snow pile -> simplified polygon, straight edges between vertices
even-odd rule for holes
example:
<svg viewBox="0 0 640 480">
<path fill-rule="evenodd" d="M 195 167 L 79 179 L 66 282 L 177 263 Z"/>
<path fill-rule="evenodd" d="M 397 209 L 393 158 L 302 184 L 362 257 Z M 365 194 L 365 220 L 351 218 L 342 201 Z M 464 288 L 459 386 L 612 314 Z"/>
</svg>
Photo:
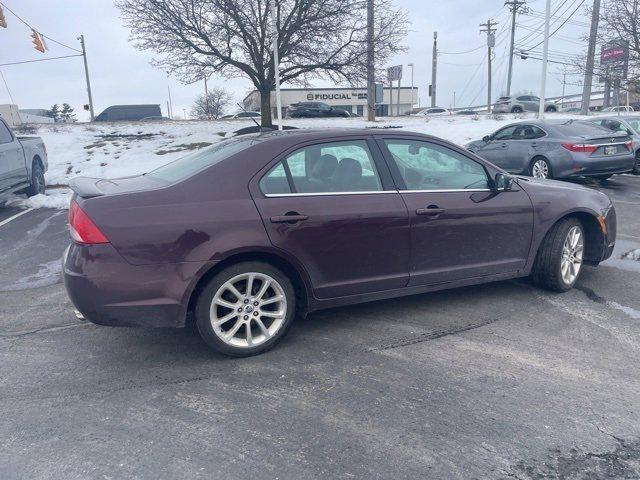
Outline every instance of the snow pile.
<svg viewBox="0 0 640 480">
<path fill-rule="evenodd" d="M 238 129 L 254 125 L 250 120 L 138 122 L 132 123 L 53 124 L 40 126 L 36 134 L 43 138 L 48 151 L 49 169 L 46 175 L 47 184 L 51 187 L 66 187 L 71 178 L 78 176 L 113 178 L 144 173 L 191 152 L 223 140 Z M 397 128 L 436 136 L 463 145 L 493 132 L 505 125 L 521 119 L 523 115 L 482 116 L 409 117 L 381 118 L 373 124 L 361 118 L 287 119 L 284 123 L 295 127 L 311 129 L 340 128 Z M 49 187 L 46 197 L 40 196 L 24 201 L 23 205 L 38 207 L 68 208 L 69 190 Z M 559 114 L 553 118 L 563 118 Z"/>
<path fill-rule="evenodd" d="M 629 260 L 640 261 L 640 248 L 625 252 L 620 258 Z"/>
</svg>

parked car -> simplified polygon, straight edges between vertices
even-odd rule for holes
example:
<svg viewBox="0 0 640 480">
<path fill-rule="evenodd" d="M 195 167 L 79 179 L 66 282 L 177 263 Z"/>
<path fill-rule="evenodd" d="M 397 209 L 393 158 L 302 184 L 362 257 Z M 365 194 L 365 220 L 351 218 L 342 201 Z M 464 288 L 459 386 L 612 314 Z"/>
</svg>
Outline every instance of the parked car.
<svg viewBox="0 0 640 480">
<path fill-rule="evenodd" d="M 466 109 L 464 110 L 460 110 L 455 112 L 454 111 L 455 115 L 459 115 L 468 116 L 478 115 L 478 112 L 475 111 L 470 109 Z"/>
<path fill-rule="evenodd" d="M 500 97 L 493 108 L 493 113 L 520 113 L 528 111 L 539 112 L 540 98 L 532 95 L 513 95 L 509 96 Z M 557 108 L 556 104 L 551 102 L 545 102 L 545 112 L 556 112 Z"/>
<path fill-rule="evenodd" d="M 593 117 L 589 120 L 592 123 L 610 130 L 616 132 L 629 135 L 634 142 L 635 162 L 633 173 L 637 175 L 640 174 L 640 115 L 632 116 L 627 115 L 621 116 L 615 115 L 617 116 Z"/>
<path fill-rule="evenodd" d="M 346 110 L 337 108 L 321 102 L 301 102 L 292 104 L 286 109 L 286 118 L 306 118 L 329 117 L 349 117 L 352 115 Z"/>
<path fill-rule="evenodd" d="M 631 106 L 612 106 L 604 108 L 599 112 L 604 113 L 618 113 L 616 112 L 630 113 L 635 111 L 633 107 Z"/>
<path fill-rule="evenodd" d="M 625 173 L 633 170 L 635 162 L 632 139 L 625 133 L 614 133 L 601 127 L 571 120 L 560 121 L 532 121 L 516 123 L 508 125 L 478 141 L 471 142 L 466 148 L 509 172 L 528 175 L 539 178 L 564 178 L 578 176 L 588 176 L 603 180 L 617 173 Z"/>
<path fill-rule="evenodd" d="M 70 298 L 82 316 L 99 325 L 183 327 L 190 311 L 202 338 L 213 348 L 228 355 L 245 356 L 260 353 L 274 346 L 287 331 L 296 315 L 327 308 L 530 275 L 538 285 L 558 292 L 572 289 L 585 263 L 596 265 L 611 255 L 616 239 L 615 209 L 606 194 L 577 185 L 514 177 L 465 149 L 435 137 L 396 130 L 327 130 L 297 130 L 243 136 L 226 140 L 140 176 L 115 179 L 75 178 L 70 184 L 74 192 L 69 213 L 71 243 L 64 255 L 64 281 Z"/>
<path fill-rule="evenodd" d="M 162 117 L 162 113 L 158 104 L 143 104 L 141 105 L 114 105 L 107 108 L 98 115 L 95 119 L 95 121 L 136 121 L 151 117 Z"/>
<path fill-rule="evenodd" d="M 222 119 L 235 119 L 256 118 L 261 118 L 261 114 L 260 112 L 252 111 L 243 111 L 235 114 L 225 115 L 219 118 Z"/>
<path fill-rule="evenodd" d="M 431 108 L 427 108 L 421 111 L 414 115 L 421 116 L 445 116 L 450 115 L 453 113 L 447 109 L 439 107 L 435 107 Z"/>
<path fill-rule="evenodd" d="M 9 194 L 23 191 L 30 196 L 45 193 L 45 173 L 48 168 L 47 154 L 45 145 L 40 137 L 17 137 L 4 120 L 0 117 L 0 201 Z"/>
</svg>

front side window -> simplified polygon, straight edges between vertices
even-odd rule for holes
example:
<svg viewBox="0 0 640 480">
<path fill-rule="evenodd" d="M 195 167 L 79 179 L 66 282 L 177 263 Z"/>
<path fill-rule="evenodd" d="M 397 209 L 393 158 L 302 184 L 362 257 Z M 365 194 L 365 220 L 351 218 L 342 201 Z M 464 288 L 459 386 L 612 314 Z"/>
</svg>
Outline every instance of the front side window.
<svg viewBox="0 0 640 480">
<path fill-rule="evenodd" d="M 9 143 L 13 141 L 13 138 L 11 133 L 7 126 L 3 123 L 5 122 L 0 121 L 0 144 Z"/>
<path fill-rule="evenodd" d="M 500 130 L 494 134 L 493 139 L 494 140 L 506 140 L 511 139 L 515 131 L 518 126 L 516 125 L 517 126 L 512 126 L 506 127 Z"/>
<path fill-rule="evenodd" d="M 303 194 L 316 193 L 320 194 L 325 193 L 373 192 L 382 190 L 382 185 L 371 154 L 366 142 L 362 140 L 335 142 L 311 145 L 300 149 L 289 155 L 269 171 L 260 181 L 260 188 L 265 195 L 298 193 Z"/>
<path fill-rule="evenodd" d="M 532 125 L 519 125 L 515 130 L 512 136 L 512 139 L 517 140 L 528 140 L 537 139 L 542 137 L 546 135 L 544 131 L 540 128 L 536 126 Z"/>
<path fill-rule="evenodd" d="M 448 190 L 471 189 L 489 189 L 487 173 L 482 165 L 451 149 L 435 144 L 427 142 L 401 139 L 386 139 L 385 143 L 397 165 L 406 186 L 406 190 Z"/>
</svg>

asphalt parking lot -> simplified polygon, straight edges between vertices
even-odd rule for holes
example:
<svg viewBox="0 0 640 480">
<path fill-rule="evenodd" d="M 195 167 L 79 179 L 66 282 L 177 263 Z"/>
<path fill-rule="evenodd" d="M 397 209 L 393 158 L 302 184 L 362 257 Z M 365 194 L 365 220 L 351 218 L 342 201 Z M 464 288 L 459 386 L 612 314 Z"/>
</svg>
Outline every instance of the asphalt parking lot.
<svg viewBox="0 0 640 480">
<path fill-rule="evenodd" d="M 640 248 L 640 177 L 618 176 L 602 185 L 593 185 L 609 194 L 617 207 L 619 235 L 614 257 L 597 268 L 585 267 L 577 288 L 563 295 L 541 291 L 523 279 L 320 312 L 296 322 L 287 338 L 273 351 L 249 359 L 231 359 L 212 354 L 192 330 L 152 330 L 103 328 L 76 320 L 60 280 L 60 258 L 68 240 L 65 211 L 0 209 L 0 479 L 42 479 L 201 478 L 242 479 L 486 479 L 569 479 L 640 478 L 640 261 L 620 258 L 626 252 Z"/>
</svg>

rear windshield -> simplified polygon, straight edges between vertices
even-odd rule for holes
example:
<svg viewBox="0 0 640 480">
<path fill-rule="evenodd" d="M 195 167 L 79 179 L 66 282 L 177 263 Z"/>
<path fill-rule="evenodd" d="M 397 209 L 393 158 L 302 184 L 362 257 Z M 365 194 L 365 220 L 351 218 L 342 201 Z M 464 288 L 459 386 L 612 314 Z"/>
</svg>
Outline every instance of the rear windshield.
<svg viewBox="0 0 640 480">
<path fill-rule="evenodd" d="M 557 132 L 564 136 L 595 136 L 593 137 L 604 136 L 611 134 L 611 131 L 602 127 L 588 123 L 572 123 L 560 124 L 554 124 L 553 127 Z"/>
<path fill-rule="evenodd" d="M 156 178 L 172 183 L 186 178 L 205 168 L 212 166 L 233 155 L 255 144 L 259 141 L 255 136 L 248 135 L 238 138 L 234 138 L 222 141 L 216 144 L 180 158 L 172 162 L 158 168 L 148 173 L 150 175 Z"/>
<path fill-rule="evenodd" d="M 633 118 L 631 119 L 627 119 L 627 121 L 628 123 L 635 132 L 640 133 L 640 118 Z"/>
</svg>

